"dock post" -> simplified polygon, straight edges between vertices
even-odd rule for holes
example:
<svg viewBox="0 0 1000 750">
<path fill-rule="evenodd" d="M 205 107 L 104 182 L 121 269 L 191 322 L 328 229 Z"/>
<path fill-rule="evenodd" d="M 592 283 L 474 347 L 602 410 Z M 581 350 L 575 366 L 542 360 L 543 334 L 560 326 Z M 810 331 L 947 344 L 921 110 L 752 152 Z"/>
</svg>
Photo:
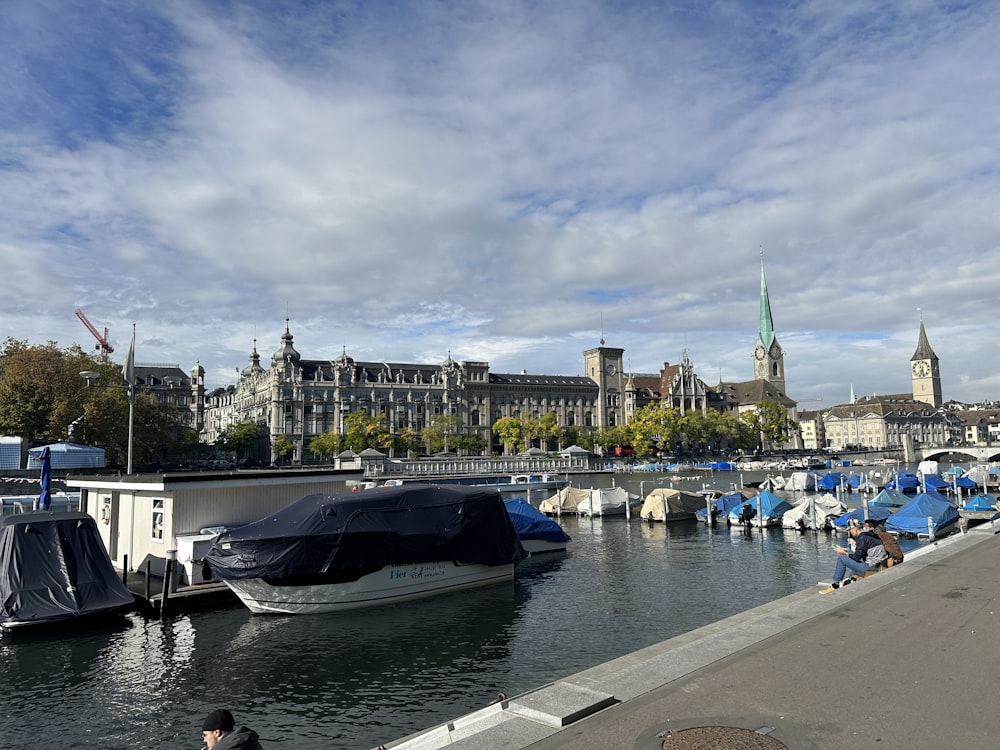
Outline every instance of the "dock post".
<svg viewBox="0 0 1000 750">
<path fill-rule="evenodd" d="M 147 603 L 150 601 L 151 593 L 151 559 L 147 559 L 145 566 L 144 596 Z"/>
<path fill-rule="evenodd" d="M 928 516 L 927 519 L 928 527 L 928 531 L 929 541 L 935 541 L 934 521 L 932 516 Z"/>
<path fill-rule="evenodd" d="M 714 503 L 713 499 L 706 497 L 706 514 L 707 524 L 710 528 L 715 526 L 715 518 L 713 512 L 713 507 Z"/>
<path fill-rule="evenodd" d="M 127 579 L 129 563 L 128 554 L 124 554 L 123 557 L 122 580 L 122 583 L 127 586 Z"/>
<path fill-rule="evenodd" d="M 160 619 L 165 619 L 167 610 L 167 605 L 171 587 L 171 583 L 176 556 L 176 550 L 167 550 L 162 590 L 161 593 Z"/>
</svg>

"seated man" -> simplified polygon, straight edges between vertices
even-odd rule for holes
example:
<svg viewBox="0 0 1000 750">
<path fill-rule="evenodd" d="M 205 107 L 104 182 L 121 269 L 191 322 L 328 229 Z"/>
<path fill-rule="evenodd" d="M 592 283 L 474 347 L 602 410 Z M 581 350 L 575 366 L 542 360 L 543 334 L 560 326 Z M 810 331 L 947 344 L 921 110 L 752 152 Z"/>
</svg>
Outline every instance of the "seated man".
<svg viewBox="0 0 1000 750">
<path fill-rule="evenodd" d="M 833 579 L 832 588 L 836 589 L 850 582 L 851 576 L 844 578 L 848 570 L 862 578 L 869 570 L 875 570 L 887 559 L 887 554 L 884 544 L 875 532 L 868 530 L 863 530 L 861 521 L 852 518 L 848 524 L 848 532 L 853 542 L 853 551 L 848 550 L 841 547 L 837 549 L 838 556 Z"/>
</svg>

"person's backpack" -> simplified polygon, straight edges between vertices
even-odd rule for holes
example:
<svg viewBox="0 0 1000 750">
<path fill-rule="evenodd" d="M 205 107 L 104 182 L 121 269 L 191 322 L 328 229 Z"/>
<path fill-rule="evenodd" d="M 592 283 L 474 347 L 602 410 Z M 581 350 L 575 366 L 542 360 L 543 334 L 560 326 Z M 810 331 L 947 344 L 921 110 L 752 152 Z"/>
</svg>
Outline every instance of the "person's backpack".
<svg viewBox="0 0 1000 750">
<path fill-rule="evenodd" d="M 882 542 L 888 555 L 888 564 L 891 565 L 897 564 L 902 562 L 904 557 L 897 540 L 892 534 L 880 529 L 875 532 Z"/>
</svg>

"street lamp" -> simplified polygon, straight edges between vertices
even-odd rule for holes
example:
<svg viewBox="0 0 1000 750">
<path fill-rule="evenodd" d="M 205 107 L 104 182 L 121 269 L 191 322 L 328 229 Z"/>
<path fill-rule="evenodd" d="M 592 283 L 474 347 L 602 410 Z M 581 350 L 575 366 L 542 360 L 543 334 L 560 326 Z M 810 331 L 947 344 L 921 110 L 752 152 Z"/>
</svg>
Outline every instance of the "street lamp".
<svg viewBox="0 0 1000 750">
<path fill-rule="evenodd" d="M 128 390 L 129 415 L 128 432 L 127 457 L 127 474 L 131 475 L 133 471 L 134 415 L 135 399 L 135 386 L 134 382 L 130 382 L 126 385 L 122 386 L 96 386 L 107 388 L 124 388 Z M 83 371 L 78 374 L 87 381 L 87 387 L 91 387 L 96 379 L 100 377 L 100 373 L 93 371 Z"/>
</svg>

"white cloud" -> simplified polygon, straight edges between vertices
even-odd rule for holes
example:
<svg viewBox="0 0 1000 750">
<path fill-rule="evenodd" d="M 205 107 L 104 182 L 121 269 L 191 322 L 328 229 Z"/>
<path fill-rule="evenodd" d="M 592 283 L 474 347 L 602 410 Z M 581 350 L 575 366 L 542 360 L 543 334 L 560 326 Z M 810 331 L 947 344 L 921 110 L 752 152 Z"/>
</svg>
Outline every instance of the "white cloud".
<svg viewBox="0 0 1000 750">
<path fill-rule="evenodd" d="M 891 9 L 860 3 L 775 5 L 729 2 L 678 8 L 660 6 L 414 3 L 343 10 L 335 4 L 166 4 L 163 11 L 109 6 L 81 15 L 71 3 L 15 4 L 0 11 L 4 85 L 16 104 L 0 120 L 0 242 L 10 267 L 0 286 L 0 321 L 14 338 L 92 344 L 71 311 L 79 305 L 121 345 L 137 322 L 139 361 L 202 362 L 210 385 L 231 382 L 256 340 L 263 357 L 277 348 L 287 314 L 298 350 L 308 357 L 337 356 L 344 346 L 355 358 L 394 361 L 488 360 L 497 371 L 576 374 L 602 333 L 639 371 L 652 372 L 686 350 L 705 380 L 750 378 L 758 305 L 758 250 L 763 247 L 777 334 L 786 350 L 789 394 L 836 404 L 850 392 L 906 392 L 920 309 L 943 368 L 946 398 L 998 398 L 990 300 L 998 279 L 998 52 L 1000 13 L 986 5 L 948 10 L 917 0 Z"/>
</svg>

